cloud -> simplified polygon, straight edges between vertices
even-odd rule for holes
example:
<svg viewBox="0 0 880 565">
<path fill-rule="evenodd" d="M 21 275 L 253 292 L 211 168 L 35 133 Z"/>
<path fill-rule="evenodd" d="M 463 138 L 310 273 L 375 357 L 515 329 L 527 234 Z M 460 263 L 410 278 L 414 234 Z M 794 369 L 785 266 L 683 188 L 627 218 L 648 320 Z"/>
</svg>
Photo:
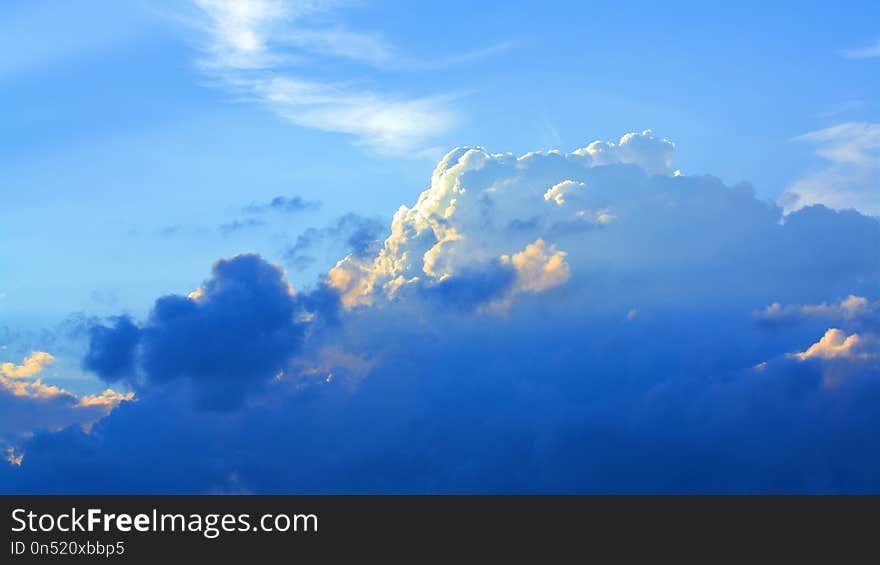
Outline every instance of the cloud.
<svg viewBox="0 0 880 565">
<path fill-rule="evenodd" d="M 41 351 L 33 351 L 30 356 L 26 357 L 21 365 L 16 365 L 10 362 L 0 363 L 0 374 L 10 378 L 29 378 L 40 372 L 46 367 L 55 362 L 55 358 L 51 354 Z"/>
<path fill-rule="evenodd" d="M 291 197 L 277 196 L 267 202 L 261 203 L 253 202 L 244 208 L 245 214 L 261 215 L 271 211 L 286 214 L 302 212 L 319 208 L 321 203 L 317 201 L 310 201 L 298 196 Z M 246 218 L 225 223 L 218 226 L 218 231 L 225 237 L 247 230 L 263 227 L 267 225 L 267 220 L 257 217 L 246 217 Z"/>
<path fill-rule="evenodd" d="M 585 230 L 597 229 L 614 221 L 614 212 L 607 196 L 591 188 L 585 177 L 607 165 L 631 164 L 644 174 L 672 174 L 673 143 L 646 132 L 628 133 L 618 143 L 598 141 L 566 155 L 557 152 L 531 153 L 518 157 L 511 154 L 491 154 L 480 148 L 458 148 L 447 154 L 434 170 L 430 189 L 422 193 L 413 209 L 403 205 L 396 213 L 390 228 L 391 233 L 375 258 L 346 257 L 330 271 L 328 283 L 339 291 L 346 307 L 372 304 L 380 297 L 389 298 L 408 285 L 434 284 L 465 268 L 497 259 L 513 263 L 522 277 L 518 288 L 541 292 L 568 279 L 564 259 L 566 250 L 540 237 L 546 235 L 565 239 Z M 553 250 L 547 266 L 553 271 L 553 285 L 526 281 L 527 257 L 540 255 L 545 245 Z"/>
<path fill-rule="evenodd" d="M 506 298 L 513 292 L 517 277 L 517 272 L 511 265 L 500 260 L 490 262 L 486 265 L 475 265 L 469 266 L 455 276 L 448 277 L 441 279 L 438 283 L 421 289 L 425 296 L 438 300 L 443 306 L 451 306 L 468 311 L 478 310 L 492 304 L 503 304 Z"/>
<path fill-rule="evenodd" d="M 89 341 L 89 348 L 83 360 L 83 368 L 96 374 L 106 381 L 134 380 L 136 372 L 136 352 L 141 336 L 141 329 L 127 316 L 119 316 L 108 320 L 108 324 L 93 324 L 88 327 Z"/>
<path fill-rule="evenodd" d="M 880 303 L 870 301 L 865 297 L 850 295 L 837 303 L 827 303 L 799 305 L 789 304 L 784 306 L 778 302 L 774 302 L 763 309 L 755 312 L 755 316 L 763 323 L 771 324 L 795 322 L 801 319 L 812 318 L 835 321 L 841 320 L 850 321 L 873 317 L 880 311 Z"/>
<path fill-rule="evenodd" d="M 795 139 L 814 143 L 817 147 L 816 154 L 828 162 L 827 166 L 809 174 L 795 182 L 784 192 L 779 201 L 788 213 L 810 205 L 822 204 L 835 209 L 854 209 L 864 214 L 876 216 L 880 215 L 880 187 L 877 182 L 880 177 L 880 124 L 860 122 L 847 122 L 835 126 L 807 133 Z"/>
<path fill-rule="evenodd" d="M 238 220 L 220 225 L 218 229 L 222 235 L 227 236 L 243 230 L 265 226 L 265 221 L 254 218 L 250 218 L 243 220 Z"/>
<path fill-rule="evenodd" d="M 201 68 L 240 97 L 263 104 L 285 119 L 299 126 L 353 135 L 362 143 L 379 151 L 397 153 L 405 151 L 448 129 L 454 121 L 454 113 L 448 108 L 446 95 L 411 96 L 398 93 L 381 93 L 352 82 L 351 77 L 306 78 L 306 73 L 299 67 L 304 60 L 330 56 L 377 64 L 393 58 L 391 48 L 378 35 L 356 32 L 337 26 L 322 29 L 306 26 L 307 15 L 328 10 L 327 2 L 290 2 L 279 0 L 195 0 L 201 16 L 196 20 L 203 34 Z"/>
<path fill-rule="evenodd" d="M 23 455 L 19 454 L 15 451 L 15 448 L 11 446 L 7 446 L 5 451 L 6 451 L 4 459 L 11 465 L 20 466 L 23 459 Z"/>
<path fill-rule="evenodd" d="M 571 180 L 565 180 L 553 186 L 546 191 L 543 198 L 547 201 L 553 200 L 558 205 L 564 205 L 566 196 L 570 194 L 575 194 L 579 189 L 583 189 L 586 185 L 583 183 L 576 182 Z"/>
<path fill-rule="evenodd" d="M 575 155 L 589 155 L 592 159 L 593 166 L 623 163 L 637 164 L 649 174 L 667 174 L 672 172 L 671 168 L 674 157 L 674 144 L 666 139 L 656 138 L 649 129 L 641 133 L 633 132 L 625 134 L 618 143 L 603 141 L 595 141 L 586 147 L 575 151 Z"/>
<path fill-rule="evenodd" d="M 221 260 L 214 264 L 211 278 L 190 296 L 170 295 L 157 300 L 147 321 L 139 326 L 126 317 L 117 318 L 112 325 L 92 326 L 90 346 L 83 365 L 108 382 L 123 381 L 143 390 L 165 384 L 181 383 L 192 387 L 201 405 L 219 410 L 237 407 L 250 392 L 261 390 L 284 370 L 300 346 L 308 323 L 303 315 L 308 313 L 303 301 L 297 297 L 281 269 L 252 254 L 244 254 Z M 321 302 L 322 307 L 330 308 L 334 305 Z"/>
<path fill-rule="evenodd" d="M 455 149 L 436 166 L 429 189 L 394 215 L 382 244 L 342 258 L 315 292 L 293 294 L 283 270 L 252 254 L 218 261 L 209 280 L 193 293 L 160 297 L 146 321 L 115 318 L 92 328 L 86 366 L 110 382 L 129 382 L 139 401 L 125 402 L 85 433 L 77 427 L 39 432 L 15 445 L 22 465 L 0 465 L 2 492 L 209 492 L 241 489 L 257 493 L 880 492 L 880 456 L 865 447 L 880 439 L 880 370 L 873 303 L 880 277 L 880 223 L 876 218 L 815 204 L 787 213 L 778 205 L 758 199 L 748 184 L 728 186 L 715 178 L 674 173 L 671 143 L 644 132 L 571 153 L 499 154 L 476 148 Z M 766 328 L 754 322 L 763 316 L 790 315 L 798 322 Z"/>
<path fill-rule="evenodd" d="M 6 443 L 6 461 L 15 465 L 21 465 L 22 455 L 9 445 L 38 430 L 57 430 L 73 424 L 87 427 L 108 414 L 122 402 L 132 400 L 134 395 L 130 393 L 121 393 L 108 389 L 99 395 L 86 395 L 80 396 L 57 386 L 46 384 L 39 378 L 31 380 L 56 360 L 50 353 L 37 351 L 33 353 L 19 366 L 6 362 L 0 368 L 0 443 Z"/>
<path fill-rule="evenodd" d="M 792 354 L 796 358 L 803 360 L 816 358 L 821 359 L 868 359 L 880 356 L 880 340 L 873 336 L 864 336 L 857 334 L 848 335 L 842 330 L 831 327 L 819 341 L 813 344 L 805 351 Z"/>
<path fill-rule="evenodd" d="M 276 196 L 268 202 L 262 203 L 253 202 L 244 209 L 247 213 L 258 214 L 270 211 L 275 211 L 285 213 L 293 213 L 319 209 L 322 202 L 307 200 L 299 196 L 288 197 L 284 196 Z"/>
<path fill-rule="evenodd" d="M 286 263 L 298 269 L 305 269 L 316 261 L 315 255 L 317 251 L 323 250 L 327 254 L 346 255 L 351 254 L 357 257 L 363 256 L 370 252 L 377 243 L 384 226 L 378 219 L 364 217 L 353 213 L 349 213 L 339 217 L 333 224 L 319 228 L 309 228 L 299 235 L 293 245 L 289 246 L 284 252 L 284 258 Z"/>
<path fill-rule="evenodd" d="M 123 401 L 131 401 L 134 397 L 134 393 L 120 393 L 110 389 L 106 389 L 99 394 L 95 395 L 85 395 L 80 397 L 79 402 L 79 406 L 90 407 L 113 408 Z"/>
<path fill-rule="evenodd" d="M 874 43 L 864 47 L 845 50 L 842 53 L 844 57 L 853 59 L 868 58 L 880 57 L 880 40 L 878 40 Z"/>
<path fill-rule="evenodd" d="M 384 38 L 377 34 L 356 32 L 337 25 L 332 27 L 320 29 L 301 29 L 285 37 L 286 43 L 294 47 L 307 50 L 316 54 L 362 61 L 379 66 L 386 64 L 397 56 L 393 48 Z"/>
<path fill-rule="evenodd" d="M 541 239 L 537 239 L 534 243 L 528 244 L 524 250 L 511 256 L 501 255 L 501 262 L 512 266 L 517 274 L 517 289 L 526 292 L 539 292 L 565 283 L 570 275 L 569 268 L 565 261 L 565 252 L 557 251 L 555 247 L 547 244 Z"/>
<path fill-rule="evenodd" d="M 565 260 L 565 253 L 539 238 L 533 243 L 526 245 L 525 249 L 512 255 L 503 255 L 485 265 L 468 265 L 460 272 L 442 277 L 434 284 L 422 287 L 424 295 L 440 297 L 444 303 L 455 305 L 462 309 L 486 312 L 505 312 L 518 296 L 524 293 L 538 293 L 565 283 L 570 277 L 569 267 Z"/>
</svg>

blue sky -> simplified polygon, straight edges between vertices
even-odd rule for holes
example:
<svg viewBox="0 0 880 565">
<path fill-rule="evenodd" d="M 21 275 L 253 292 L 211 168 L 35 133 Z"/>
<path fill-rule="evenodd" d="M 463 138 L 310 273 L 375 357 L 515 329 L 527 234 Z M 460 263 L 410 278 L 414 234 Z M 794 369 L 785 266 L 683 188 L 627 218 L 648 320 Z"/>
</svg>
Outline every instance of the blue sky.
<svg viewBox="0 0 880 565">
<path fill-rule="evenodd" d="M 722 370 L 696 364 L 716 377 L 780 358 L 781 372 L 836 325 L 847 336 L 870 348 L 877 294 L 875 230 L 880 208 L 880 8 L 874 2 L 739 2 L 720 7 L 702 2 L 554 3 L 338 1 L 87 1 L 8 2 L 0 26 L 0 191 L 5 212 L 0 230 L 0 361 L 23 367 L 33 351 L 49 352 L 55 361 L 33 373 L 81 398 L 107 389 L 150 399 L 149 389 L 175 380 L 156 369 L 165 334 L 199 340 L 160 313 L 158 297 L 191 293 L 212 277 L 220 305 L 230 284 L 275 276 L 251 264 L 211 275 L 211 264 L 239 253 L 255 253 L 280 268 L 301 297 L 292 304 L 270 292 L 268 303 L 342 320 L 341 345 L 302 325 L 273 327 L 298 347 L 271 350 L 288 373 L 322 351 L 368 382 L 386 359 L 393 374 L 409 363 L 356 332 L 434 316 L 433 302 L 468 311 L 442 321 L 451 331 L 469 324 L 502 324 L 516 344 L 540 308 L 538 295 L 614 323 L 614 352 L 636 336 L 625 320 L 645 320 L 657 331 L 670 312 L 687 305 L 689 327 L 726 328 L 738 336 L 736 360 Z M 488 212 L 463 192 L 451 224 L 430 222 L 439 209 L 415 204 L 422 190 L 448 195 L 437 172 L 448 169 L 450 178 L 493 195 L 502 180 L 523 190 Z M 107 368 L 99 327 L 122 339 L 119 316 L 131 316 L 137 361 L 121 350 L 125 378 Z M 424 241 L 394 239 L 394 226 L 417 233 L 429 225 L 436 243 L 449 246 L 413 265 L 387 270 L 380 261 L 422 256 Z M 444 154 L 461 146 L 483 146 L 490 154 L 561 150 L 567 160 L 511 163 L 498 156 Z M 693 368 L 694 356 L 639 350 L 634 358 Z M 756 313 L 777 303 L 785 330 L 756 329 Z M 167 370 L 198 390 L 211 371 L 187 365 Z M 540 208 L 546 203 L 566 210 L 566 197 L 590 203 L 573 221 Z M 592 336 L 599 327 L 554 311 L 560 328 L 577 327 Z M 651 232 L 680 243 L 657 248 L 650 259 L 637 253 L 653 247 Z M 219 306 L 194 315 L 196 325 L 225 319 Z M 670 201 L 631 197 L 627 188 L 668 193 Z M 714 278 L 739 260 L 749 278 Z M 599 364 L 599 352 L 581 366 L 560 351 L 560 369 Z M 613 143 L 605 151 L 573 155 L 596 139 Z M 324 310 L 325 292 L 337 297 L 342 314 Z M 13 434 L 62 428 L 51 419 Z M 287 488 L 265 477 L 253 479 L 268 491 Z M 693 215 L 652 214 L 670 204 Z M 832 266 L 816 266 L 820 252 L 838 256 Z M 789 247 L 791 238 L 813 243 L 812 252 Z M 706 198 L 686 196 L 689 184 L 705 187 Z M 723 345 L 713 341 L 706 349 L 729 361 Z M 661 218 L 689 225 L 668 234 Z M 216 396 L 192 392 L 197 409 Z M 396 382 L 394 399 L 416 393 Z M 604 237 L 629 221 L 640 228 Z M 8 438 L 9 448 L 29 452 L 23 441 Z M 524 238 L 493 230 L 504 222 Z M 488 486 L 475 479 L 461 483 L 476 491 Z M 476 225 L 477 209 L 496 220 Z M 364 420 L 376 408 L 361 398 Z M 402 204 L 412 217 L 391 218 Z M 792 318 L 818 325 L 793 329 Z M 241 408 L 240 397 L 217 405 Z M 94 406 L 119 406 L 116 396 Z M 424 355 L 444 357 L 432 344 Z M 827 239 L 846 246 L 824 250 Z M 710 294 L 729 283 L 724 298 Z M 369 481 L 358 489 L 383 490 Z"/>
</svg>

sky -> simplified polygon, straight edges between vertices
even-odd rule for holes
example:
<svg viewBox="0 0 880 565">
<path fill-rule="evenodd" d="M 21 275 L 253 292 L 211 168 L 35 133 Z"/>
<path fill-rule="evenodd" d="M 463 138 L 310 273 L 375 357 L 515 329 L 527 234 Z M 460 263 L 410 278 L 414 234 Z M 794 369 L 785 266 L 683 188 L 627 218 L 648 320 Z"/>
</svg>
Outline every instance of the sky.
<svg viewBox="0 0 880 565">
<path fill-rule="evenodd" d="M 229 0 L 39 1 L 6 3 L 0 28 L 0 199 L 0 450 L 1 492 L 878 492 L 880 458 L 863 447 L 880 438 L 872 402 L 880 393 L 880 8 L 873 2 L 730 3 L 457 2 Z"/>
</svg>

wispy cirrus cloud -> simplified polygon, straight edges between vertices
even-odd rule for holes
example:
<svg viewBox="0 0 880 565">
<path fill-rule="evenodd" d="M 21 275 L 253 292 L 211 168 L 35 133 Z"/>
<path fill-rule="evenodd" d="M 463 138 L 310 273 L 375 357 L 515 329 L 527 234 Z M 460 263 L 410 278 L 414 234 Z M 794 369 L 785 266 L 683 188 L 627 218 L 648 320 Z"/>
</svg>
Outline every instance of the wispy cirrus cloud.
<svg viewBox="0 0 880 565">
<path fill-rule="evenodd" d="M 873 44 L 865 46 L 859 48 L 849 49 L 842 51 L 842 55 L 847 58 L 855 59 L 880 57 L 880 39 L 878 39 Z"/>
<path fill-rule="evenodd" d="M 875 216 L 880 215 L 880 123 L 848 122 L 800 135 L 796 140 L 813 143 L 816 147 L 815 153 L 826 161 L 827 165 L 806 175 L 791 185 L 780 198 L 780 203 L 787 213 L 815 204 L 822 204 L 835 209 L 855 209 L 862 213 Z"/>
<path fill-rule="evenodd" d="M 351 30 L 340 24 L 316 26 L 309 23 L 309 16 L 328 12 L 333 3 L 318 1 L 295 2 L 286 0 L 194 0 L 198 16 L 193 20 L 202 35 L 199 46 L 203 54 L 198 61 L 201 70 L 240 98 L 265 105 L 286 120 L 299 126 L 354 136 L 361 143 L 379 152 L 400 153 L 422 148 L 427 140 L 449 129 L 455 121 L 455 113 L 449 104 L 455 94 L 439 93 L 417 94 L 381 91 L 349 76 L 332 76 L 331 65 L 314 65 L 316 61 L 338 58 L 379 68 L 402 70 L 455 64 L 490 55 L 507 48 L 507 44 L 491 46 L 432 63 L 421 63 L 403 56 L 379 34 Z"/>
</svg>

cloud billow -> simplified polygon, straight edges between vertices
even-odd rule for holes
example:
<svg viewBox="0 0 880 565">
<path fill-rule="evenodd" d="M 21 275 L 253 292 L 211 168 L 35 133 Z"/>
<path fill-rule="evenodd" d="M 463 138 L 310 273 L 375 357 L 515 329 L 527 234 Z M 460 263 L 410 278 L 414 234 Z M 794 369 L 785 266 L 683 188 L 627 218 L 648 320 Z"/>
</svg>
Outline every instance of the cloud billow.
<svg viewBox="0 0 880 565">
<path fill-rule="evenodd" d="M 17 466 L 21 464 L 23 456 L 16 446 L 37 432 L 47 430 L 53 433 L 68 426 L 90 427 L 94 422 L 107 415 L 122 402 L 132 400 L 133 393 L 119 393 L 109 388 L 99 394 L 79 395 L 57 386 L 43 382 L 43 373 L 57 359 L 46 351 L 33 351 L 19 364 L 8 362 L 0 363 L 0 445 L 3 449 L 0 453 L 7 463 Z"/>
<path fill-rule="evenodd" d="M 87 366 L 113 381 L 130 371 L 142 401 L 123 404 L 86 433 L 41 431 L 23 445 L 21 467 L 0 466 L 0 483 L 6 492 L 223 492 L 243 488 L 252 492 L 316 493 L 385 492 L 880 492 L 880 458 L 867 447 L 879 440 L 880 342 L 876 305 L 880 299 L 880 221 L 854 211 L 837 211 L 817 204 L 790 212 L 757 198 L 749 185 L 726 186 L 716 178 L 676 173 L 673 144 L 644 131 L 568 153 L 495 154 L 475 147 L 453 150 L 437 165 L 430 188 L 395 214 L 382 242 L 341 258 L 314 292 L 293 294 L 281 269 L 251 254 L 218 261 L 210 280 L 192 294 L 159 298 L 149 319 L 141 324 L 116 320 L 93 332 Z M 590 229 L 557 229 L 574 222 Z"/>
<path fill-rule="evenodd" d="M 137 327 L 127 318 L 119 318 L 110 326 L 92 327 L 90 346 L 83 365 L 108 381 L 125 380 L 141 388 L 163 383 L 185 380 L 191 385 L 200 401 L 211 408 L 226 408 L 238 406 L 246 394 L 262 388 L 282 370 L 301 345 L 306 324 L 297 320 L 300 305 L 282 270 L 266 262 L 256 255 L 239 255 L 214 264 L 212 278 L 190 296 L 170 295 L 157 300 L 146 323 Z"/>
<path fill-rule="evenodd" d="M 377 219 L 365 217 L 354 213 L 349 213 L 339 217 L 331 224 L 318 228 L 308 228 L 298 236 L 294 243 L 286 248 L 284 252 L 284 259 L 286 263 L 299 270 L 306 269 L 316 261 L 316 255 L 321 251 L 344 255 L 352 254 L 356 257 L 362 257 L 367 255 L 379 241 L 379 237 L 386 229 L 385 225 Z"/>
</svg>

